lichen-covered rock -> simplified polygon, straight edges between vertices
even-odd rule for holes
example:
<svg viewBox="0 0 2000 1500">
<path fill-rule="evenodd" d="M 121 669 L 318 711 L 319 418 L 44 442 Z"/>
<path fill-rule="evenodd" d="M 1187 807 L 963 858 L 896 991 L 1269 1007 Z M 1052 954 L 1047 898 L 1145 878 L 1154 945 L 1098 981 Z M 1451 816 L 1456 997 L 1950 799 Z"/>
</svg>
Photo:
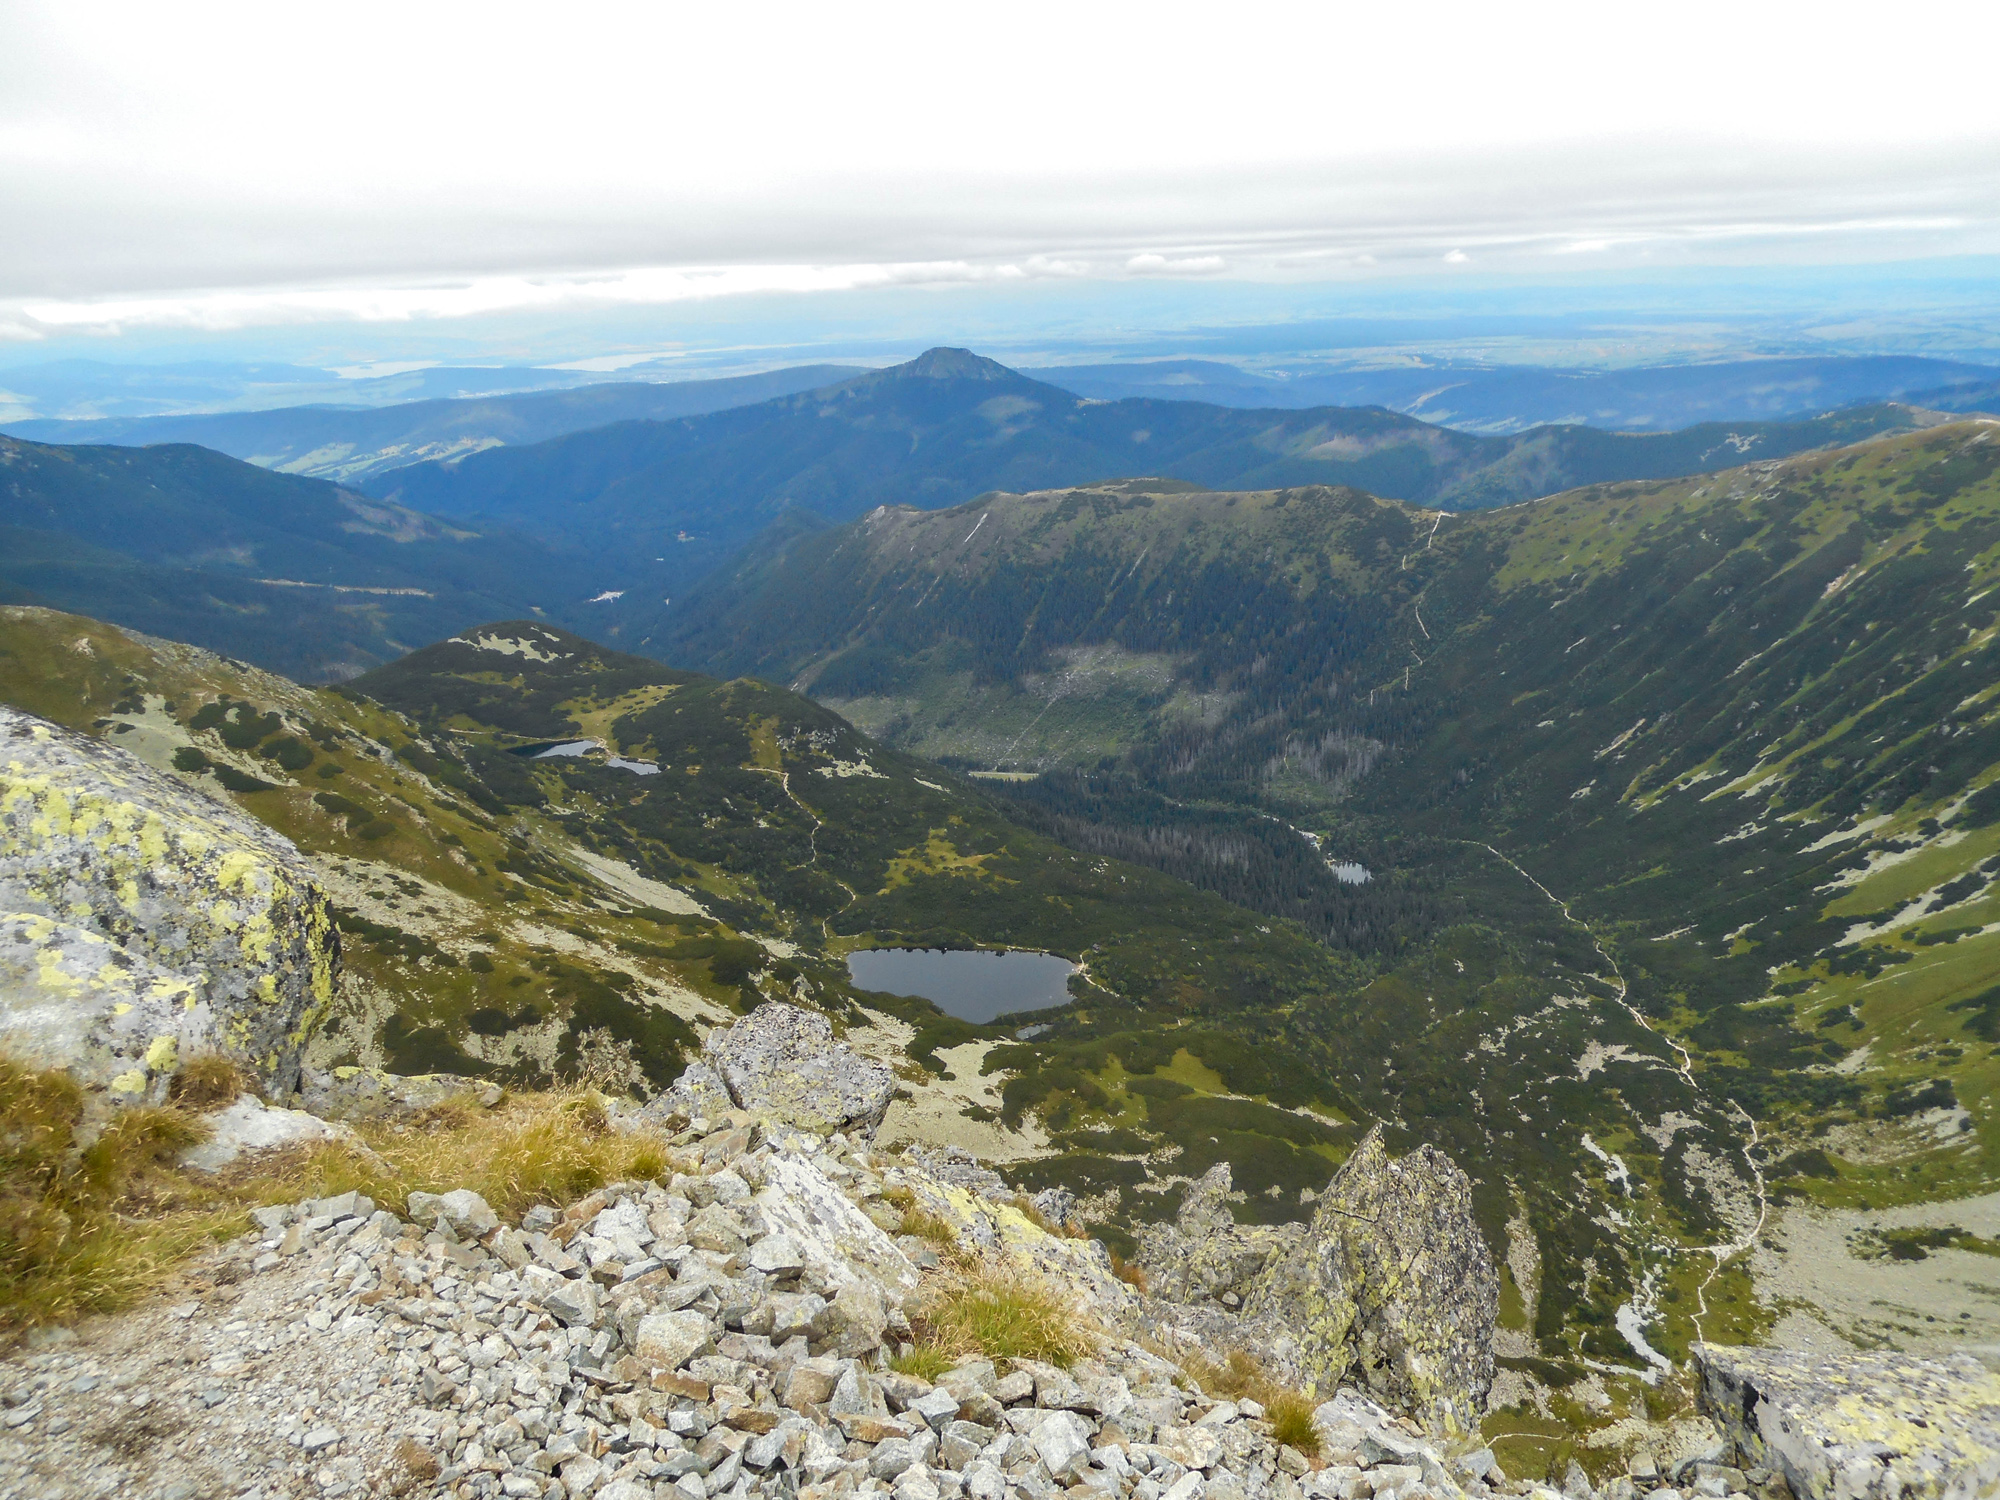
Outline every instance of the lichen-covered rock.
<svg viewBox="0 0 2000 1500">
<path fill-rule="evenodd" d="M 797 1156 L 778 1153 L 764 1163 L 763 1184 L 755 1199 L 765 1227 L 773 1236 L 783 1236 L 801 1260 L 811 1280 L 822 1286 L 838 1290 L 861 1278 L 873 1283 L 898 1302 L 917 1282 L 917 1272 L 893 1240 L 809 1161 Z"/>
<path fill-rule="evenodd" d="M 1811 1353 L 1703 1345 L 1694 1350 L 1701 1406 L 1750 1464 L 1780 1471 L 1799 1500 L 1970 1500 L 2000 1491 L 2000 1377 L 1969 1355 L 1930 1356 L 1896 1353 Z"/>
<path fill-rule="evenodd" d="M 949 1224 L 960 1247 L 1004 1256 L 1108 1325 L 1132 1321 L 1139 1303 L 1132 1287 L 1117 1277 L 1102 1241 L 1049 1233 L 1010 1193 L 1002 1199 L 932 1174 L 913 1154 L 883 1175 L 888 1187 L 909 1190 L 920 1210 Z"/>
<path fill-rule="evenodd" d="M 710 1032 L 702 1056 L 667 1093 L 671 1105 L 689 1114 L 715 1114 L 728 1107 L 740 1108 L 762 1120 L 824 1135 L 843 1130 L 871 1136 L 883 1119 L 894 1091 L 895 1077 L 887 1066 L 836 1041 L 827 1017 L 787 1004 L 770 1001 L 730 1026 Z"/>
<path fill-rule="evenodd" d="M 1250 1315 L 1298 1330 L 1298 1378 L 1306 1390 L 1330 1395 L 1343 1379 L 1356 1380 L 1441 1431 L 1458 1435 L 1475 1431 L 1494 1372 L 1492 1340 L 1498 1310 L 1498 1280 L 1492 1256 L 1474 1220 L 1470 1181 L 1443 1153 L 1428 1145 L 1392 1161 L 1377 1127 L 1371 1131 L 1328 1185 L 1302 1243 L 1267 1269 L 1247 1299 Z"/>
<path fill-rule="evenodd" d="M 1174 1302 L 1197 1304 L 1215 1302 L 1231 1308 L 1240 1306 L 1267 1265 L 1296 1246 L 1302 1235 L 1301 1226 L 1238 1226 L 1229 1207 L 1233 1189 L 1230 1164 L 1221 1161 L 1188 1187 L 1173 1223 L 1137 1225 L 1137 1262 L 1147 1274 L 1149 1287 L 1156 1295 Z"/>
<path fill-rule="evenodd" d="M 487 1109 L 499 1103 L 505 1091 L 490 1081 L 451 1074 L 398 1075 L 379 1069 L 350 1066 L 322 1069 L 306 1066 L 301 1073 L 299 1104 L 319 1117 L 332 1120 L 397 1119 L 416 1115 L 456 1098 L 466 1098 Z"/>
<path fill-rule="evenodd" d="M 8 915 L 7 1041 L 15 1049 L 69 1068 L 80 1080 L 119 1099 L 157 1099 L 182 1059 L 196 1051 L 218 1051 L 233 1058 L 274 1095 L 297 1086 L 301 1043 L 332 1003 L 338 950 L 325 896 L 291 842 L 260 823 L 114 747 L 12 708 L 0 706 L 0 912 Z"/>
<path fill-rule="evenodd" d="M 639 1118 L 647 1122 L 664 1121 L 668 1116 L 678 1115 L 690 1120 L 699 1119 L 715 1120 L 735 1109 L 736 1105 L 716 1070 L 706 1062 L 697 1060 L 689 1065 L 672 1085 L 648 1102 L 639 1113 Z"/>
<path fill-rule="evenodd" d="M 199 1007 L 198 987 L 192 979 L 159 967 L 97 932 L 41 915 L 0 912 L 0 1048 L 22 1063 L 41 1069 L 67 1068 L 84 1081 L 117 1089 L 116 1098 L 156 1103 L 180 1058 L 200 1050 L 208 1037 L 208 1014 Z"/>
</svg>

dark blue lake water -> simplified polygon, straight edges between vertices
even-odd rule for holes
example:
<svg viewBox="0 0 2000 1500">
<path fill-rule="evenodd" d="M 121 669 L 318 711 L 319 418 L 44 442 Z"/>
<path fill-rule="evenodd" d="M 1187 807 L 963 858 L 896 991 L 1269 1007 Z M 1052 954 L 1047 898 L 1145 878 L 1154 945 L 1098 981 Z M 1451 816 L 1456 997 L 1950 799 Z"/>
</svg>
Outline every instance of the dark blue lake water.
<svg viewBox="0 0 2000 1500">
<path fill-rule="evenodd" d="M 996 952 L 917 949 L 861 950 L 847 955 L 851 981 L 858 989 L 926 998 L 954 1017 L 981 1024 L 1004 1014 L 1050 1008 L 1070 1000 L 1066 983 L 1075 966 L 1059 956 L 1035 951 Z"/>
</svg>

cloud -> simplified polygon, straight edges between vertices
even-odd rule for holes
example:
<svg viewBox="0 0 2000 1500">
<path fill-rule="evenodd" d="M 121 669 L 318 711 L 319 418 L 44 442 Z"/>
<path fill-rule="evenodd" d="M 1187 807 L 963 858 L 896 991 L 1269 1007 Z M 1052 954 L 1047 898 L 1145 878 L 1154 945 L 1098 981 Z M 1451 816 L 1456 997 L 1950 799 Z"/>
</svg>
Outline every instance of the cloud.
<svg viewBox="0 0 2000 1500">
<path fill-rule="evenodd" d="M 533 311 L 556 311 L 658 305 L 769 293 L 818 293 L 893 287 L 1005 282 L 1066 273 L 1033 271 L 1011 264 L 979 266 L 962 260 L 883 265 L 659 267 L 536 277 L 488 277 L 438 285 L 204 290 L 142 297 L 26 301 L 17 306 L 12 321 L 29 338 L 64 332 L 115 333 L 147 327 L 222 331 L 264 326 L 336 322 L 397 323 Z"/>
<path fill-rule="evenodd" d="M 1218 254 L 1171 257 L 1153 252 L 1143 252 L 1127 258 L 1123 267 L 1128 274 L 1146 276 L 1164 275 L 1169 276 L 1212 275 L 1227 270 L 1227 262 Z"/>
<path fill-rule="evenodd" d="M 0 7 L 0 340 L 147 327 L 234 328 L 281 322 L 398 322 L 875 289 L 1165 277 L 1297 278 L 1426 273 L 1472 261 L 1483 275 L 1588 265 L 1729 263 L 1741 257 L 1891 259 L 2000 251 L 2000 152 L 1987 73 L 1993 10 L 1942 0 L 1925 29 L 1799 28 L 1787 10 L 1690 0 L 1666 29 L 1652 15 L 1542 0 L 1533 26 L 1503 8 L 1445 1 L 1419 12 L 1274 3 L 1257 26 L 1132 26 L 1120 10 L 1018 0 L 1013 27 L 994 29 L 979 15 L 882 0 L 863 27 L 835 9 L 680 8 L 606 2 L 551 23 L 537 7 L 349 2 L 335 27 L 313 8 L 107 4 Z M 1112 65 L 1156 100 L 1200 98 L 1202 108 L 1157 108 L 1135 129 L 1133 87 L 1104 84 Z M 1330 54 L 1370 58 L 1329 92 L 1322 71 Z"/>
<path fill-rule="evenodd" d="M 1442 258 L 1446 264 L 1457 265 L 1469 264 L 1471 258 L 1461 249 L 1453 249 L 1445 254 Z"/>
</svg>

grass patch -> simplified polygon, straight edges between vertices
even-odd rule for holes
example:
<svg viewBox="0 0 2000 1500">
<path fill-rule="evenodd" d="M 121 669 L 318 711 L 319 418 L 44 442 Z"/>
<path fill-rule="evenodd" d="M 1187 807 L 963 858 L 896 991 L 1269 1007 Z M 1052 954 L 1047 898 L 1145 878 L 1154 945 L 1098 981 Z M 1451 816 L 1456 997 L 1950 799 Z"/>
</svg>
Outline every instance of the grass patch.
<svg viewBox="0 0 2000 1500">
<path fill-rule="evenodd" d="M 929 1350 L 947 1357 L 952 1364 L 971 1354 L 996 1359 L 1035 1359 L 1063 1368 L 1096 1352 L 1101 1338 L 1095 1320 L 1037 1276 L 1013 1266 L 983 1261 L 955 1267 L 935 1277 L 918 1315 L 918 1352 Z"/>
<path fill-rule="evenodd" d="M 958 1232 L 948 1220 L 924 1208 L 912 1190 L 902 1186 L 890 1186 L 883 1191 L 882 1198 L 898 1211 L 900 1216 L 895 1234 L 913 1236 L 928 1241 L 944 1250 L 955 1250 L 958 1243 Z"/>
<path fill-rule="evenodd" d="M 1274 1441 L 1289 1446 L 1309 1458 L 1318 1457 L 1322 1446 L 1322 1436 L 1312 1420 L 1316 1407 L 1312 1399 L 1296 1391 L 1284 1390 L 1275 1393 L 1270 1400 L 1263 1402 L 1267 1419 L 1271 1423 Z"/>
<path fill-rule="evenodd" d="M 114 1307 L 149 1288 L 173 1262 L 209 1239 L 212 1217 L 199 1212 L 145 1211 L 173 1157 L 207 1135 L 202 1121 L 177 1109 L 135 1108 L 123 1111 L 88 1145 L 83 1140 L 84 1091 L 62 1071 L 36 1072 L 0 1058 L 0 1327 L 55 1322 Z"/>
<path fill-rule="evenodd" d="M 609 1182 L 660 1178 L 672 1165 L 662 1139 L 610 1130 L 600 1096 L 581 1090 L 512 1096 L 491 1111 L 450 1100 L 411 1123 L 364 1126 L 356 1138 L 261 1155 L 215 1176 L 183 1171 L 174 1162 L 209 1132 L 191 1101 L 209 1097 L 223 1071 L 204 1068 L 170 1107 L 120 1109 L 94 1139 L 86 1139 L 85 1094 L 62 1070 L 39 1072 L 0 1058 L 0 1328 L 66 1321 L 126 1305 L 158 1284 L 179 1260 L 207 1244 L 247 1228 L 246 1208 L 359 1189 L 391 1209 L 404 1209 L 409 1193 L 470 1187 L 508 1218 L 538 1203 L 560 1206 Z"/>
<path fill-rule="evenodd" d="M 909 1353 L 896 1356 L 890 1360 L 891 1368 L 900 1373 L 917 1377 L 934 1384 L 958 1362 L 958 1357 L 937 1346 L 929 1344 L 919 1344 L 912 1347 Z"/>
<path fill-rule="evenodd" d="M 410 1125 L 364 1128 L 360 1147 L 342 1141 L 325 1142 L 254 1165 L 237 1184 L 237 1190 L 263 1202 L 282 1202 L 358 1189 L 393 1209 L 401 1209 L 412 1191 L 441 1192 L 464 1187 L 479 1193 L 502 1217 L 513 1217 L 540 1203 L 558 1207 L 612 1181 L 651 1180 L 665 1175 L 673 1165 L 661 1138 L 611 1131 L 600 1096 L 588 1090 L 515 1094 L 493 1110 L 482 1110 L 468 1100 L 447 1100 Z"/>
<path fill-rule="evenodd" d="M 1276 1441 L 1290 1446 L 1309 1458 L 1318 1457 L 1323 1442 L 1312 1418 L 1317 1404 L 1312 1398 L 1273 1380 L 1260 1362 L 1243 1349 L 1231 1350 L 1220 1363 L 1197 1354 L 1181 1359 L 1183 1369 L 1207 1395 L 1238 1399 L 1248 1398 L 1261 1404 Z"/>
<path fill-rule="evenodd" d="M 188 1058 L 171 1083 L 171 1097 L 174 1103 L 185 1109 L 203 1112 L 232 1103 L 243 1094 L 255 1092 L 247 1077 L 232 1060 L 219 1054 L 206 1054 Z"/>
</svg>

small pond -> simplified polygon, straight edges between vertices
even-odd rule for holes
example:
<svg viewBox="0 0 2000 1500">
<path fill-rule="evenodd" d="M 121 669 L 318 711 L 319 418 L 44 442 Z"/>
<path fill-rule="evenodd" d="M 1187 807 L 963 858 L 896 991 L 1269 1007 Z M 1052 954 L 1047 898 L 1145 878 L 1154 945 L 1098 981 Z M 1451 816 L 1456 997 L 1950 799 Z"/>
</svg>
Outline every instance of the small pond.
<svg viewBox="0 0 2000 1500">
<path fill-rule="evenodd" d="M 917 949 L 860 950 L 846 956 L 852 982 L 857 989 L 926 998 L 957 1019 L 984 1024 L 1001 1015 L 1049 1008 L 1070 1000 L 1066 982 L 1076 967 L 1066 959 L 1048 953 L 1018 950 L 1005 952 Z"/>
</svg>

